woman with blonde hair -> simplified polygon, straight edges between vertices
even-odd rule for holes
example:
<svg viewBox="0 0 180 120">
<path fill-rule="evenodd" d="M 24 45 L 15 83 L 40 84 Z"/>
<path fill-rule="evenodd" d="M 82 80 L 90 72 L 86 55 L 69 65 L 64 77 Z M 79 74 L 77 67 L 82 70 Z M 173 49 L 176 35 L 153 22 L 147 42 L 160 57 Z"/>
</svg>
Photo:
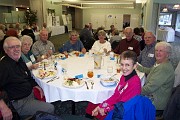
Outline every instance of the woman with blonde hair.
<svg viewBox="0 0 180 120">
<path fill-rule="evenodd" d="M 68 51 L 68 53 L 74 51 L 78 51 L 84 53 L 86 53 L 86 49 L 84 47 L 83 43 L 78 39 L 79 37 L 79 33 L 76 31 L 74 30 L 70 32 L 69 35 L 69 39 L 71 39 L 67 41 L 64 45 L 64 46 L 59 49 L 59 52 L 63 53 L 67 53 Z"/>
<path fill-rule="evenodd" d="M 31 37 L 26 35 L 25 35 L 21 37 L 21 44 L 22 44 L 21 48 L 21 52 L 22 52 L 21 56 L 23 60 L 26 64 L 29 69 L 29 70 L 36 69 L 38 66 L 38 64 L 36 64 L 36 60 L 34 56 L 31 51 L 31 47 L 33 43 L 33 41 Z"/>
<path fill-rule="evenodd" d="M 111 51 L 111 46 L 110 42 L 109 42 L 105 40 L 106 36 L 106 32 L 104 30 L 100 30 L 98 33 L 98 38 L 100 39 L 96 41 L 93 45 L 91 51 L 92 49 L 92 52 L 96 54 L 97 53 L 103 54 L 104 52 L 106 54 Z"/>
</svg>

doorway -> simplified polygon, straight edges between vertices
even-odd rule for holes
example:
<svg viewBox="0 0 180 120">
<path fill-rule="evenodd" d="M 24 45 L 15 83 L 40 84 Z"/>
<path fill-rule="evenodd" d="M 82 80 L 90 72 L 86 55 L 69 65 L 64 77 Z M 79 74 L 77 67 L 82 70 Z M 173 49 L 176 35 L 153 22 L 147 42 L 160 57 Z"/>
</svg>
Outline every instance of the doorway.
<svg viewBox="0 0 180 120">
<path fill-rule="evenodd" d="M 125 28 L 130 26 L 130 22 L 131 16 L 130 14 L 124 14 L 123 17 L 123 29 L 125 29 Z"/>
</svg>

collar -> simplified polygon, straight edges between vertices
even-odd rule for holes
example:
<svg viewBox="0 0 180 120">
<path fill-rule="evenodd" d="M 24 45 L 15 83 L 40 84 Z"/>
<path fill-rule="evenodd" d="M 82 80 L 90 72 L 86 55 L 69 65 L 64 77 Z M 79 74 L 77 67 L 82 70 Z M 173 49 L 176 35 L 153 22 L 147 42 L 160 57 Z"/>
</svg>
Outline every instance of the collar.
<svg viewBox="0 0 180 120">
<path fill-rule="evenodd" d="M 127 81 L 134 76 L 137 75 L 136 71 L 134 70 L 133 69 L 132 73 L 126 76 L 123 77 L 125 77 L 125 81 Z"/>
<path fill-rule="evenodd" d="M 150 45 L 147 45 L 147 48 L 151 48 L 155 46 L 156 44 L 156 42 L 154 42 Z"/>
<path fill-rule="evenodd" d="M 127 38 L 125 38 L 126 42 L 130 42 L 134 39 L 132 37 L 131 40 L 128 41 Z"/>
<path fill-rule="evenodd" d="M 48 41 L 44 41 L 40 40 L 40 42 L 44 45 L 46 45 Z"/>
</svg>

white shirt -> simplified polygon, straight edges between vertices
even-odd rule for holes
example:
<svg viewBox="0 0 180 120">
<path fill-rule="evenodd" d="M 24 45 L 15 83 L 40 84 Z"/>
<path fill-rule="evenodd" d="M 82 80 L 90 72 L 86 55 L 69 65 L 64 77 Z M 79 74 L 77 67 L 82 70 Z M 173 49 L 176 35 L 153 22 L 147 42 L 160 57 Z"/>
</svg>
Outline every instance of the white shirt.
<svg viewBox="0 0 180 120">
<path fill-rule="evenodd" d="M 97 42 L 96 40 L 94 44 L 93 45 L 91 51 L 92 49 L 92 52 L 96 54 L 97 53 L 104 53 L 104 48 L 107 49 L 107 53 L 109 51 L 111 51 L 111 46 L 110 42 L 106 41 L 104 42 L 106 43 L 100 43 L 99 39 Z"/>
</svg>

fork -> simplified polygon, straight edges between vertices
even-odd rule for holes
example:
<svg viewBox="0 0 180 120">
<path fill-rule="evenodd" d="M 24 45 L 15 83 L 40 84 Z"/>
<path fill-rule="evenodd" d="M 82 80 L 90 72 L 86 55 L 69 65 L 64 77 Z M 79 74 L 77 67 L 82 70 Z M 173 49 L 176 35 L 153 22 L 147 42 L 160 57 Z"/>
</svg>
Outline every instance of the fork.
<svg viewBox="0 0 180 120">
<path fill-rule="evenodd" d="M 91 86 L 92 84 L 91 89 L 93 89 L 94 82 L 91 82 Z"/>
</svg>

